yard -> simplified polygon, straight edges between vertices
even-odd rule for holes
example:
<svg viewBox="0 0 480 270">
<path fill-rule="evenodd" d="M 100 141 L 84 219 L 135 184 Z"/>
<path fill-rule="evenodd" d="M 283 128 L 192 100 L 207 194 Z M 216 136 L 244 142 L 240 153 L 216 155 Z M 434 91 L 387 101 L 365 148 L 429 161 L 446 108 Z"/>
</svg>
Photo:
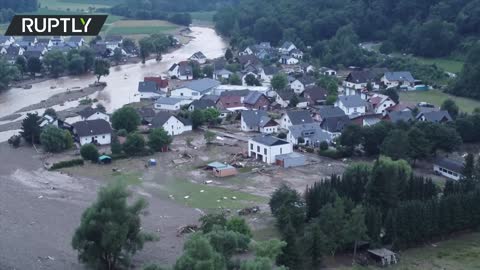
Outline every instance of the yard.
<svg viewBox="0 0 480 270">
<path fill-rule="evenodd" d="M 456 269 L 469 270 L 480 269 L 480 233 L 472 233 L 458 236 L 453 239 L 424 246 L 425 247 L 413 248 L 401 253 L 400 254 L 400 263 L 388 269 L 394 270 L 458 270 Z M 337 268 L 332 268 L 338 270 L 365 270 L 382 269 L 375 267 L 341 267 Z"/>
<path fill-rule="evenodd" d="M 436 65 L 440 68 L 448 72 L 457 73 L 461 72 L 462 68 L 463 68 L 464 62 L 461 61 L 442 58 L 431 58 L 413 57 L 416 59 L 421 63 L 424 64 L 431 65 L 435 64 Z"/>
<path fill-rule="evenodd" d="M 140 35 L 148 35 L 158 33 L 171 33 L 179 29 L 179 26 L 165 21 L 157 20 L 141 21 L 143 20 L 119 20 L 104 26 L 102 32 L 107 35 L 121 35 L 125 36 Z"/>
<path fill-rule="evenodd" d="M 403 101 L 415 103 L 423 102 L 427 102 L 433 104 L 437 106 L 441 106 L 444 101 L 449 98 L 455 101 L 458 106 L 459 106 L 460 110 L 465 112 L 470 113 L 476 108 L 480 108 L 480 101 L 475 100 L 467 98 L 453 96 L 443 92 L 436 90 L 432 90 L 428 91 L 423 91 L 401 92 L 400 95 L 400 100 Z"/>
</svg>

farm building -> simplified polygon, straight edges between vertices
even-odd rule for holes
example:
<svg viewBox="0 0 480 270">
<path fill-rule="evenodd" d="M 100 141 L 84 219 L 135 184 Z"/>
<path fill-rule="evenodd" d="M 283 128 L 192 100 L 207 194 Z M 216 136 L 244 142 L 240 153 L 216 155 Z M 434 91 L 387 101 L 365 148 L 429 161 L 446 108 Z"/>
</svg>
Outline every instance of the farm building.
<svg viewBox="0 0 480 270">
<path fill-rule="evenodd" d="M 216 177 L 224 177 L 236 175 L 238 172 L 236 168 L 228 164 L 226 164 L 218 162 L 214 162 L 210 163 L 206 166 L 210 169 L 212 169 L 213 173 Z"/>
</svg>

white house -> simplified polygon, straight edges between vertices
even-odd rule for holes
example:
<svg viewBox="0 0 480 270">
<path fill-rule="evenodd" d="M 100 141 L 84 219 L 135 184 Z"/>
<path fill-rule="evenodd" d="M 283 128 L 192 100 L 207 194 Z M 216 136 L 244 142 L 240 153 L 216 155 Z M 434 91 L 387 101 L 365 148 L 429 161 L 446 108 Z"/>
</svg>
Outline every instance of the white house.
<svg viewBox="0 0 480 270">
<path fill-rule="evenodd" d="M 171 97 L 191 99 L 200 99 L 203 95 L 210 94 L 214 93 L 215 89 L 221 84 L 219 81 L 208 78 L 204 78 L 197 80 L 191 81 L 178 88 L 171 91 L 170 95 Z"/>
<path fill-rule="evenodd" d="M 154 104 L 154 109 L 158 110 L 167 111 L 176 111 L 180 110 L 182 106 L 190 104 L 193 101 L 186 99 L 167 97 L 161 97 L 157 99 L 156 100 Z"/>
<path fill-rule="evenodd" d="M 267 112 L 262 110 L 245 110 L 247 111 L 242 111 L 241 116 L 241 127 L 242 131 L 249 132 L 260 132 L 264 134 L 270 134 L 278 132 L 279 125 L 277 122 L 269 117 Z"/>
<path fill-rule="evenodd" d="M 110 116 L 107 114 L 97 109 L 90 107 L 88 107 L 84 109 L 78 112 L 77 111 L 77 116 L 71 117 L 66 119 L 66 123 L 71 124 L 81 121 L 99 120 L 103 120 L 109 122 L 110 122 Z"/>
<path fill-rule="evenodd" d="M 433 169 L 435 173 L 439 174 L 451 179 L 455 180 L 459 180 L 463 177 L 462 173 L 464 169 L 464 164 L 461 162 L 454 160 L 446 158 L 441 158 L 434 162 Z"/>
<path fill-rule="evenodd" d="M 365 71 L 353 71 L 348 75 L 346 79 L 343 83 L 343 87 L 354 90 L 359 90 L 366 89 L 369 82 L 372 85 L 373 89 L 378 89 L 379 85 L 375 82 L 375 74 L 367 70 L 363 70 Z M 357 93 L 353 93 L 352 95 L 353 95 Z"/>
<path fill-rule="evenodd" d="M 402 71 L 400 72 L 387 72 L 382 76 L 381 81 L 387 88 L 393 88 L 398 86 L 403 87 L 414 87 L 415 83 L 415 80 L 410 72 Z"/>
<path fill-rule="evenodd" d="M 298 48 L 291 42 L 287 41 L 279 48 L 279 52 L 283 54 L 291 54 L 289 53 L 296 49 Z"/>
<path fill-rule="evenodd" d="M 226 80 L 230 78 L 230 75 L 231 77 L 233 73 L 230 71 L 225 69 L 221 69 L 219 70 L 215 70 L 213 74 L 213 78 L 216 80 L 226 79 L 224 80 Z"/>
<path fill-rule="evenodd" d="M 193 72 L 192 67 L 188 61 L 184 61 L 182 62 L 173 64 L 168 71 L 170 78 L 176 78 L 180 80 L 189 80 L 193 79 Z"/>
<path fill-rule="evenodd" d="M 303 110 L 300 110 L 296 111 L 287 111 L 283 116 L 282 114 L 281 123 L 281 128 L 288 130 L 289 127 L 293 125 L 300 125 L 314 123 L 314 121 L 309 111 Z"/>
<path fill-rule="evenodd" d="M 107 145 L 111 143 L 111 136 L 112 130 L 109 122 L 102 119 L 92 120 L 80 121 L 73 124 L 73 132 L 80 145 L 90 144 L 91 143 L 101 145 Z"/>
<path fill-rule="evenodd" d="M 166 94 L 158 89 L 157 88 L 157 83 L 153 81 L 142 81 L 144 82 L 139 82 L 138 89 L 138 91 L 140 95 L 140 99 L 143 100 L 152 100 L 157 99 L 161 97 L 164 97 Z"/>
<path fill-rule="evenodd" d="M 382 114 L 385 116 L 387 113 L 387 109 L 388 109 L 396 105 L 396 103 L 389 97 L 385 95 L 381 94 L 375 94 L 371 96 L 370 96 L 367 101 L 371 104 L 373 112 L 377 114 Z"/>
<path fill-rule="evenodd" d="M 199 51 L 195 53 L 189 58 L 187 58 L 191 61 L 195 61 L 200 64 L 205 64 L 207 60 L 207 57 L 200 51 Z"/>
<path fill-rule="evenodd" d="M 366 112 L 366 101 L 362 99 L 360 95 L 343 96 L 343 95 L 338 97 L 338 99 L 335 104 L 335 107 L 338 107 L 344 111 L 346 115 L 350 116 L 355 115 L 365 114 Z"/>
<path fill-rule="evenodd" d="M 283 56 L 279 59 L 279 63 L 286 65 L 295 65 L 299 63 L 299 60 L 297 58 L 290 56 Z"/>
<path fill-rule="evenodd" d="M 290 53 L 291 56 L 297 59 L 303 59 L 303 57 L 304 53 L 298 49 L 293 49 Z"/>
<path fill-rule="evenodd" d="M 276 162 L 276 156 L 279 155 L 288 154 L 293 152 L 293 144 L 275 137 L 268 135 L 264 136 L 259 136 L 252 138 L 248 141 L 248 156 L 269 164 L 272 164 Z"/>
<path fill-rule="evenodd" d="M 106 48 L 112 52 L 117 48 L 121 48 L 121 47 L 123 43 L 123 37 L 118 35 L 110 35 L 112 36 L 107 36 L 105 39 Z"/>
<path fill-rule="evenodd" d="M 307 87 L 316 85 L 315 84 L 315 78 L 308 76 L 304 76 L 298 79 L 297 79 L 290 84 L 290 86 L 294 91 L 297 94 L 302 94 L 305 90 Z"/>
<path fill-rule="evenodd" d="M 319 73 L 326 76 L 335 76 L 337 75 L 337 71 L 333 70 L 333 69 L 325 67 L 321 67 L 319 70 Z"/>
<path fill-rule="evenodd" d="M 190 121 L 173 115 L 167 112 L 160 112 L 155 115 L 152 121 L 151 126 L 153 128 L 163 128 L 168 134 L 173 136 L 175 135 L 179 135 L 185 132 L 192 131 L 192 125 Z"/>
</svg>

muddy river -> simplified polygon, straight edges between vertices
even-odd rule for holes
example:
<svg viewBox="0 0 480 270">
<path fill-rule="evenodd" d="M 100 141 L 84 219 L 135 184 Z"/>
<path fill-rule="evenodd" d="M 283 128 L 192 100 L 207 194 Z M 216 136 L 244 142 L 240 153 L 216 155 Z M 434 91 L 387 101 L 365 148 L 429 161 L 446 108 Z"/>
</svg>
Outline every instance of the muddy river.
<svg viewBox="0 0 480 270">
<path fill-rule="evenodd" d="M 226 49 L 227 45 L 221 37 L 217 35 L 213 29 L 204 27 L 191 27 L 192 33 L 190 34 L 193 38 L 189 43 L 170 53 L 163 55 L 163 60 L 159 62 L 152 60 L 146 62 L 146 64 L 130 64 L 110 68 L 110 75 L 100 80 L 107 82 L 107 87 L 103 90 L 91 95 L 92 98 L 97 98 L 106 108 L 109 113 L 121 107 L 125 104 L 140 100 L 137 94 L 138 82 L 143 80 L 144 76 L 158 76 L 165 73 L 172 64 L 176 62 L 185 60 L 197 51 L 201 51 L 210 59 L 219 57 L 223 55 Z M 65 77 L 49 80 L 35 84 L 30 90 L 15 88 L 0 94 L 0 118 L 14 113 L 18 110 L 29 105 L 35 104 L 47 99 L 53 95 L 64 92 L 68 89 L 82 88 L 87 86 L 96 80 L 94 74 L 74 77 Z M 17 131 L 9 131 L 7 132 L 0 132 L 0 142 L 4 141 Z M 76 106 L 77 102 L 71 102 L 62 108 L 66 109 L 69 106 Z M 62 110 L 55 105 L 55 109 Z M 37 110 L 41 113 L 44 110 Z"/>
</svg>

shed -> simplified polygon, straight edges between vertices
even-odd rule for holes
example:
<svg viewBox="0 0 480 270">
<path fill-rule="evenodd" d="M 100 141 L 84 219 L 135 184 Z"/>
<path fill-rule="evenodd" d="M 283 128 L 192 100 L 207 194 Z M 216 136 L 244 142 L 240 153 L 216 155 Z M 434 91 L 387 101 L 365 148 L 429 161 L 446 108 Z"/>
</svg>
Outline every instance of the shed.
<svg viewBox="0 0 480 270">
<path fill-rule="evenodd" d="M 398 263 L 397 262 L 396 253 L 384 248 L 380 248 L 382 249 L 372 249 L 368 250 L 368 254 L 376 261 L 380 263 L 381 263 L 382 266 L 385 266 Z"/>
<path fill-rule="evenodd" d="M 276 156 L 276 165 L 286 168 L 293 167 L 302 166 L 306 164 L 306 160 L 305 156 L 295 152 Z"/>
<path fill-rule="evenodd" d="M 98 158 L 98 162 L 101 164 L 110 164 L 112 162 L 112 158 L 111 157 L 106 155 L 103 155 Z"/>
<path fill-rule="evenodd" d="M 224 164 L 219 162 L 212 162 L 207 165 L 207 167 L 212 169 L 213 173 L 216 177 L 224 177 L 236 175 L 238 172 L 236 168 L 228 164 Z"/>
</svg>

